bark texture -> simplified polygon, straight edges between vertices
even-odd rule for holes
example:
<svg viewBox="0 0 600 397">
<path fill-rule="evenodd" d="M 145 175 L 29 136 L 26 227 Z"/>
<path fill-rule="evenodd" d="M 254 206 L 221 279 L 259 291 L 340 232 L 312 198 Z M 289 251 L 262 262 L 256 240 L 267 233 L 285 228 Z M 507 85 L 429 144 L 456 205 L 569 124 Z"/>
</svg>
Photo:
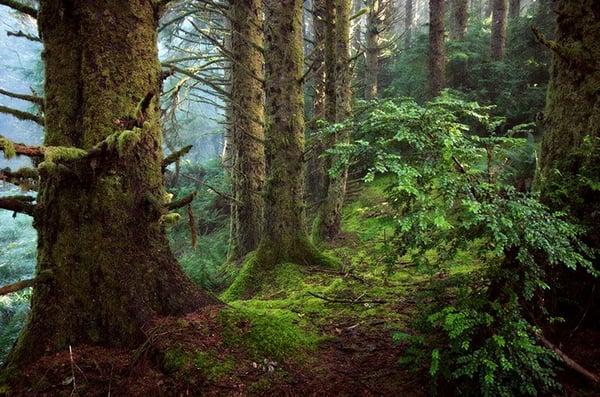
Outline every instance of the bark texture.
<svg viewBox="0 0 600 397">
<path fill-rule="evenodd" d="M 509 7 L 509 16 L 511 19 L 520 17 L 521 5 L 521 0 L 510 0 Z"/>
<path fill-rule="evenodd" d="M 34 225 L 38 232 L 37 274 L 51 271 L 51 278 L 34 289 L 28 322 L 9 358 L 10 363 L 18 365 L 30 362 L 42 354 L 82 343 L 134 346 L 143 341 L 142 326 L 155 315 L 183 313 L 209 301 L 183 274 L 170 251 L 163 226 L 165 194 L 161 169 L 162 158 L 158 100 L 159 74 L 156 40 L 157 10 L 147 1 L 112 0 L 103 2 L 42 0 L 38 19 L 44 49 L 46 108 L 45 145 L 66 147 L 47 151 L 45 161 L 39 166 L 41 180 Z M 139 124 L 124 132 L 121 126 L 133 117 Z M 82 155 L 95 148 L 95 155 Z"/>
<path fill-rule="evenodd" d="M 429 91 L 430 97 L 434 97 L 438 95 L 445 86 L 445 73 L 446 63 L 444 35 L 445 31 L 444 18 L 444 0 L 430 0 L 429 41 L 429 54 L 428 67 L 429 77 Z"/>
<path fill-rule="evenodd" d="M 302 264 L 315 263 L 319 254 L 309 241 L 306 231 L 303 196 L 304 166 L 304 133 L 305 125 L 303 109 L 303 54 L 301 21 L 303 0 L 266 0 L 265 5 L 266 106 L 269 123 L 266 133 L 267 166 L 268 172 L 265 197 L 265 224 L 263 236 L 256 254 L 256 261 L 265 269 L 271 269 L 280 263 L 291 262 Z"/>
<path fill-rule="evenodd" d="M 352 78 L 350 67 L 350 29 L 351 5 L 350 0 L 337 0 L 336 7 L 336 72 L 335 76 L 336 82 L 336 112 L 335 121 L 339 123 L 346 121 L 351 116 Z M 337 177 L 329 177 L 327 197 L 323 205 L 319 220 L 319 238 L 327 240 L 331 240 L 341 232 L 342 210 L 346 192 L 348 170 L 346 167 Z M 349 142 L 349 131 L 345 129 L 336 133 L 333 140 L 333 144 Z"/>
<path fill-rule="evenodd" d="M 414 0 L 406 0 L 405 7 L 405 47 L 410 48 L 412 41 L 412 34 L 414 19 Z"/>
<path fill-rule="evenodd" d="M 562 0 L 557 2 L 557 26 L 556 41 L 546 43 L 553 49 L 554 55 L 545 113 L 546 130 L 542 143 L 538 181 L 544 201 L 556 209 L 567 210 L 590 229 L 589 241 L 596 248 L 600 247 L 600 196 L 593 186 L 600 182 L 600 46 L 600 3 L 594 0 Z"/>
<path fill-rule="evenodd" d="M 378 86 L 379 66 L 381 47 L 380 43 L 381 7 L 380 0 L 369 0 L 368 4 L 369 8 L 369 12 L 367 17 L 366 34 L 366 52 L 365 75 L 364 79 L 365 83 L 365 99 L 369 100 L 377 98 L 378 94 Z"/>
<path fill-rule="evenodd" d="M 232 210 L 232 259 L 240 259 L 258 247 L 262 230 L 264 203 L 262 195 L 265 179 L 264 120 L 263 53 L 258 49 L 263 47 L 262 16 L 263 9 L 262 0 L 230 0 L 231 20 L 231 53 L 233 60 L 231 67 L 231 133 L 234 157 L 233 162 L 232 181 L 233 195 L 235 199 Z"/>
<path fill-rule="evenodd" d="M 505 54 L 507 30 L 508 0 L 493 0 L 492 30 L 491 41 L 491 59 L 498 62 L 503 61 Z"/>
<path fill-rule="evenodd" d="M 450 38 L 453 40 L 463 40 L 465 36 L 467 30 L 467 26 L 469 15 L 468 8 L 469 0 L 452 0 L 452 26 Z"/>
</svg>

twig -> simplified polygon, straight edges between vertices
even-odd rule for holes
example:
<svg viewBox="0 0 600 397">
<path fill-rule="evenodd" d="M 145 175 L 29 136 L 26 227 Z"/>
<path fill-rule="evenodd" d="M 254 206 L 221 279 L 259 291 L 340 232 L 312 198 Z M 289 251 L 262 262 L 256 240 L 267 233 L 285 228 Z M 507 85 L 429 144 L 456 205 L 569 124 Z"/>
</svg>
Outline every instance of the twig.
<svg viewBox="0 0 600 397">
<path fill-rule="evenodd" d="M 310 292 L 308 292 L 308 294 L 314 297 L 324 300 L 328 302 L 336 303 L 353 304 L 363 304 L 368 303 L 383 304 L 388 303 L 388 301 L 379 299 L 365 300 L 351 300 L 335 298 L 330 298 Z"/>
</svg>

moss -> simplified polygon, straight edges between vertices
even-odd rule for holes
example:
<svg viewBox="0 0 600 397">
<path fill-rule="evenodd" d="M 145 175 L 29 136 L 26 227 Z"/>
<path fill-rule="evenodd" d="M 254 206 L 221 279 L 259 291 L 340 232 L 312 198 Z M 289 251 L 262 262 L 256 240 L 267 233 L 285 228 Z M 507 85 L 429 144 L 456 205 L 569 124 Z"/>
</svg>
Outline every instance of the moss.
<svg viewBox="0 0 600 397">
<path fill-rule="evenodd" d="M 164 355 L 162 364 L 165 371 L 169 373 L 175 373 L 181 370 L 192 362 L 192 358 L 189 354 L 185 352 L 180 348 L 177 348 L 166 351 Z"/>
<path fill-rule="evenodd" d="M 181 215 L 178 213 L 170 213 L 161 216 L 160 221 L 161 224 L 169 226 L 173 225 L 177 223 L 181 220 Z"/>
<path fill-rule="evenodd" d="M 198 352 L 194 358 L 193 363 L 196 369 L 200 370 L 205 377 L 210 381 L 217 381 L 221 380 L 226 376 L 232 373 L 235 369 L 235 361 L 231 358 L 226 358 L 222 361 L 209 352 Z"/>
<path fill-rule="evenodd" d="M 301 329 L 297 324 L 299 320 L 298 315 L 289 311 L 276 309 L 272 310 L 266 310 L 244 307 L 240 305 L 236 305 L 220 312 L 220 320 L 224 326 L 223 336 L 226 344 L 233 346 L 244 346 L 255 359 L 260 360 L 265 358 L 281 360 L 300 357 L 316 348 L 320 339 L 316 334 Z"/>
<path fill-rule="evenodd" d="M 7 159 L 11 159 L 16 155 L 16 151 L 13 142 L 2 136 L 0 136 L 0 151 L 1 149 L 4 153 L 4 157 Z"/>
<path fill-rule="evenodd" d="M 122 156 L 126 150 L 133 147 L 141 141 L 142 128 L 135 127 L 131 130 L 118 131 L 108 136 L 104 141 L 110 148 L 116 150 L 119 155 Z"/>
</svg>

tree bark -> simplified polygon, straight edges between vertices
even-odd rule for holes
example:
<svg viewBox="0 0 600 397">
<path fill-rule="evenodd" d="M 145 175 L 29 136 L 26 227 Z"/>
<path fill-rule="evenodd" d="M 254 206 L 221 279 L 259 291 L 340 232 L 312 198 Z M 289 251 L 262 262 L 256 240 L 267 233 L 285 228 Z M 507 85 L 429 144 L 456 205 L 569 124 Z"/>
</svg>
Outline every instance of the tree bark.
<svg viewBox="0 0 600 397">
<path fill-rule="evenodd" d="M 412 34 L 414 19 L 414 0 L 406 0 L 405 7 L 405 48 L 410 48 L 412 41 Z"/>
<path fill-rule="evenodd" d="M 381 47 L 380 44 L 380 23 L 381 13 L 380 0 L 368 0 L 369 12 L 367 18 L 366 32 L 367 36 L 366 46 L 365 83 L 365 99 L 369 100 L 378 98 L 378 87 L 379 65 Z"/>
<path fill-rule="evenodd" d="M 600 196 L 593 186 L 600 182 L 600 145 L 597 141 L 600 137 L 600 97 L 598 93 L 598 83 L 600 79 L 600 25 L 598 21 L 600 17 L 600 6 L 596 0 L 559 0 L 556 5 L 557 24 L 556 41 L 546 43 L 554 52 L 544 120 L 546 129 L 541 148 L 539 170 L 536 183 L 540 188 L 543 201 L 554 209 L 567 211 L 588 228 L 589 232 L 586 240 L 594 248 L 600 248 Z"/>
<path fill-rule="evenodd" d="M 336 122 L 341 123 L 351 117 L 352 81 L 350 66 L 350 29 L 351 5 L 350 0 L 337 0 L 336 5 L 336 79 Z M 346 192 L 348 170 L 345 166 L 343 170 L 336 178 L 329 177 L 327 196 L 319 218 L 319 237 L 326 240 L 330 240 L 337 236 L 341 231 L 342 210 Z M 348 142 L 349 132 L 346 128 L 336 133 L 333 144 Z"/>
<path fill-rule="evenodd" d="M 161 168 L 162 155 L 158 97 L 160 68 L 158 63 L 156 30 L 158 13 L 151 3 L 115 0 L 101 2 L 42 0 L 38 20 L 44 47 L 46 110 L 45 145 L 71 148 L 47 157 L 39 166 L 41 179 L 34 225 L 38 233 L 37 274 L 51 272 L 52 276 L 33 290 L 29 320 L 8 360 L 10 364 L 19 365 L 31 362 L 40 355 L 84 343 L 133 346 L 145 340 L 141 329 L 153 316 L 183 313 L 213 300 L 197 290 L 181 271 L 169 248 L 162 220 L 166 210 L 156 205 L 164 202 L 165 193 Z M 138 121 L 130 131 L 123 131 L 123 127 L 132 117 Z M 93 156 L 70 156 L 84 151 L 93 152 Z"/>
<path fill-rule="evenodd" d="M 453 40 L 457 40 L 459 41 L 464 39 L 467 29 L 468 20 L 469 16 L 468 7 L 469 0 L 452 0 L 452 26 L 450 38 Z"/>
<path fill-rule="evenodd" d="M 509 17 L 512 19 L 517 18 L 520 16 L 521 6 L 521 0 L 510 0 L 509 9 Z"/>
<path fill-rule="evenodd" d="M 491 41 L 491 58 L 493 61 L 500 62 L 504 60 L 507 34 L 507 14 L 508 10 L 507 3 L 508 0 L 493 0 L 492 30 Z"/>
<path fill-rule="evenodd" d="M 264 127 L 264 94 L 263 83 L 258 79 L 263 79 L 263 55 L 258 49 L 263 47 L 262 16 L 263 9 L 262 0 L 230 0 L 231 20 L 231 55 L 233 59 L 231 66 L 231 100 L 233 104 L 231 111 L 231 133 L 234 153 L 232 179 L 232 185 L 234 201 L 232 211 L 232 259 L 240 259 L 258 247 L 262 230 L 264 203 L 262 195 L 265 178 Z"/>
<path fill-rule="evenodd" d="M 444 24 L 444 0 L 430 0 L 429 43 L 429 91 L 430 97 L 434 97 L 438 95 L 445 86 L 445 68 L 446 64 L 444 35 L 445 31 Z"/>
<path fill-rule="evenodd" d="M 303 107 L 303 60 L 302 29 L 301 24 L 303 0 L 265 0 L 266 109 L 270 125 L 266 132 L 266 146 L 268 175 L 265 196 L 265 224 L 263 236 L 256 254 L 256 260 L 264 270 L 273 269 L 276 265 L 287 262 L 302 264 L 315 263 L 319 254 L 309 240 L 306 231 L 303 195 L 304 167 L 304 133 L 305 125 Z"/>
</svg>

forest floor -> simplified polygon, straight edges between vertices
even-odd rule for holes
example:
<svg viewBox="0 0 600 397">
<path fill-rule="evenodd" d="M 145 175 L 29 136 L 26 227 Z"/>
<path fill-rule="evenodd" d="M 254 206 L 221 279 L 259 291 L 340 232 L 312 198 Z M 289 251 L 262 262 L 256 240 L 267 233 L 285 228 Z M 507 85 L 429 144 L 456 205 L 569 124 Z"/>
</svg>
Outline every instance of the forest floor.
<svg viewBox="0 0 600 397">
<path fill-rule="evenodd" d="M 471 271 L 478 264 L 470 263 L 433 274 L 420 271 L 408 261 L 391 270 L 385 265 L 386 236 L 391 236 L 393 225 L 383 193 L 383 182 L 369 184 L 344 210 L 345 233 L 326 250 L 341 259 L 341 267 L 337 269 L 308 268 L 290 264 L 283 265 L 272 277 L 272 284 L 251 300 L 228 302 L 221 306 L 211 306 L 182 317 L 159 318 L 145 330 L 147 342 L 135 351 L 94 347 L 78 347 L 43 358 L 20 375 L 9 388 L 0 389 L 0 394 L 31 396 L 199 396 L 423 396 L 428 394 L 428 370 L 415 364 L 400 365 L 409 347 L 393 335 L 412 333 L 411 326 L 421 306 L 436 298 L 437 288 L 463 272 Z M 598 353 L 587 350 L 580 353 L 598 357 Z"/>
</svg>

